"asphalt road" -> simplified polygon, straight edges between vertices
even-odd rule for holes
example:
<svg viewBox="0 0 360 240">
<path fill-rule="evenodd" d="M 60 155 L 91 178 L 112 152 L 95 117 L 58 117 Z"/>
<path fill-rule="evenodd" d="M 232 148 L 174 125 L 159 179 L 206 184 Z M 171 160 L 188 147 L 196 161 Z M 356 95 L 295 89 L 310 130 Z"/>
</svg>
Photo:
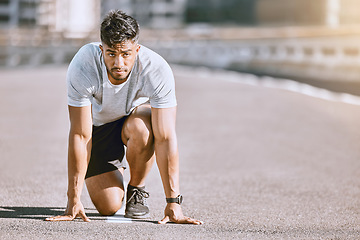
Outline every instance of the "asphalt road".
<svg viewBox="0 0 360 240">
<path fill-rule="evenodd" d="M 160 179 L 155 165 L 147 180 L 147 188 L 150 192 L 151 220 L 123 222 L 120 213 L 119 217 L 105 218 L 97 214 L 85 189 L 82 196 L 86 211 L 92 222 L 86 223 L 80 220 L 73 222 L 46 222 L 43 218 L 63 213 L 66 203 L 67 177 L 66 163 L 68 126 L 65 83 L 66 67 L 49 68 L 0 70 L 0 239 L 314 239 L 360 239 L 360 106 L 320 99 L 289 91 L 249 85 L 234 81 L 227 81 L 227 77 L 220 73 L 175 67 L 177 83 L 178 111 L 177 126 L 181 163 L 181 191 L 185 198 L 183 209 L 186 215 L 202 220 L 206 223 L 200 226 L 168 224 L 164 226 L 154 223 L 162 218 L 165 201 Z M 124 177 L 128 180 L 128 171 Z"/>
</svg>

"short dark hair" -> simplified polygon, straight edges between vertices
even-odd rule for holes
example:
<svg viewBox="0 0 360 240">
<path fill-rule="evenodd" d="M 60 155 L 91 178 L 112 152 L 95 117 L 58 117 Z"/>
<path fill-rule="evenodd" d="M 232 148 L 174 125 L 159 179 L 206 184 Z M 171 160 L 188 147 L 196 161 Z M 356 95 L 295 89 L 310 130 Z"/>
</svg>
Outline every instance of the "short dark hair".
<svg viewBox="0 0 360 240">
<path fill-rule="evenodd" d="M 112 47 L 116 44 L 126 41 L 130 41 L 137 42 L 139 38 L 139 25 L 136 20 L 132 17 L 119 10 L 112 10 L 106 16 L 101 24 L 100 37 L 101 35 L 101 41 L 108 46 Z"/>
</svg>

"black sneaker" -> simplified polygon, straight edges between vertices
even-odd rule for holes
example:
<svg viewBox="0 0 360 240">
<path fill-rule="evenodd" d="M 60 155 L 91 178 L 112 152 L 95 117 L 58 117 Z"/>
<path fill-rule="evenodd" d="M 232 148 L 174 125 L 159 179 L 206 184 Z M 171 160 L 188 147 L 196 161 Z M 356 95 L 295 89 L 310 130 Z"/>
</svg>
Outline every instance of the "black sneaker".
<svg viewBox="0 0 360 240">
<path fill-rule="evenodd" d="M 125 213 L 125 217 L 130 218 L 141 219 L 148 218 L 149 216 L 149 209 L 145 198 L 149 198 L 149 193 L 145 191 L 145 187 L 134 187 L 130 185 L 128 185 L 127 190 L 127 199 Z"/>
</svg>

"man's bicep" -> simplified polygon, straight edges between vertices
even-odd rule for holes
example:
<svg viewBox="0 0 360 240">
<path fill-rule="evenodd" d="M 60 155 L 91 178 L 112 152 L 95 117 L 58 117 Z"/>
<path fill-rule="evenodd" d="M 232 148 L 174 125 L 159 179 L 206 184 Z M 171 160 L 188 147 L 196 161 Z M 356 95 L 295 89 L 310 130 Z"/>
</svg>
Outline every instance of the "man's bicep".
<svg viewBox="0 0 360 240">
<path fill-rule="evenodd" d="M 70 132 L 74 134 L 78 134 L 83 136 L 86 138 L 90 138 L 92 131 L 92 120 L 91 109 L 91 105 L 86 106 L 82 107 L 74 107 L 69 105 L 68 107 L 69 111 L 70 125 Z"/>
<path fill-rule="evenodd" d="M 175 130 L 176 120 L 176 107 L 172 107 L 170 108 L 152 108 L 152 126 L 155 139 L 160 139 L 164 140 L 169 139 L 176 136 Z"/>
</svg>

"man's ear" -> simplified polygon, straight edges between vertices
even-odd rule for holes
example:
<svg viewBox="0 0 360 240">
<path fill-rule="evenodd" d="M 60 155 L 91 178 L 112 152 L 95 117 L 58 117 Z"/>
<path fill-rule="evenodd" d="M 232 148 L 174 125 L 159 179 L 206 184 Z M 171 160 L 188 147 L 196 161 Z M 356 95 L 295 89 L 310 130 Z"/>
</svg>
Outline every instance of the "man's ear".
<svg viewBox="0 0 360 240">
<path fill-rule="evenodd" d="M 101 50 L 103 54 L 104 49 L 103 51 L 103 47 L 100 43 L 99 47 Z"/>
</svg>

